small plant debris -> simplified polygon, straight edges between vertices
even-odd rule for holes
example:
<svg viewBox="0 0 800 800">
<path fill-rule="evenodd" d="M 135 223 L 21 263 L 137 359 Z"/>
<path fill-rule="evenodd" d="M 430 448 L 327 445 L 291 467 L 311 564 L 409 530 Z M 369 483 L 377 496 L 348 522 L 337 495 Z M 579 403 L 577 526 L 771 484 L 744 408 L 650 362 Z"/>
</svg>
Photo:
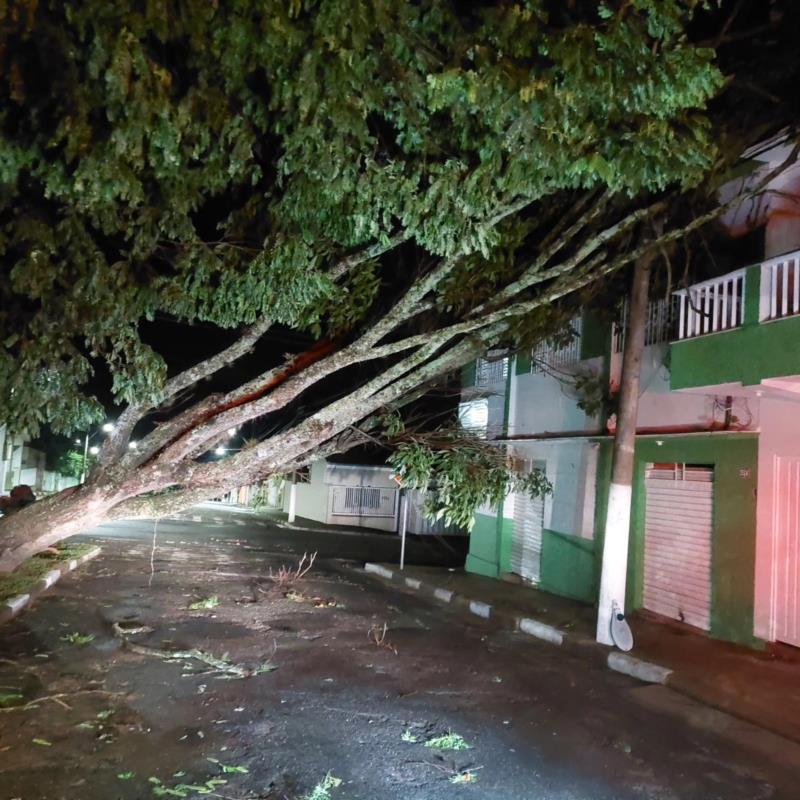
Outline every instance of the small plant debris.
<svg viewBox="0 0 800 800">
<path fill-rule="evenodd" d="M 187 798 L 196 795 L 214 795 L 219 787 L 227 784 L 227 780 L 219 778 L 210 778 L 202 783 L 179 783 L 173 786 L 168 786 L 155 776 L 152 776 L 147 779 L 152 785 L 151 789 L 152 793 L 155 797 L 170 797 Z"/>
<path fill-rule="evenodd" d="M 332 773 L 328 772 L 323 779 L 313 789 L 309 794 L 303 796 L 300 800 L 331 800 L 331 790 L 341 785 L 342 779 L 335 776 Z"/>
<path fill-rule="evenodd" d="M 471 784 L 477 782 L 477 776 L 474 771 L 469 769 L 462 772 L 459 772 L 451 776 L 449 780 L 451 784 L 461 785 L 464 784 Z"/>
<path fill-rule="evenodd" d="M 470 747 L 461 735 L 449 730 L 446 734 L 428 739 L 425 743 L 425 747 L 442 750 L 466 750 Z"/>
<path fill-rule="evenodd" d="M 53 747 L 52 742 L 43 738 L 37 737 L 32 739 L 32 742 L 37 745 L 45 747 Z"/>
<path fill-rule="evenodd" d="M 277 586 L 283 589 L 290 587 L 305 577 L 312 568 L 317 554 L 316 550 L 309 556 L 307 552 L 303 554 L 296 567 L 290 567 L 284 564 L 275 572 L 270 568 L 269 577 Z"/>
<path fill-rule="evenodd" d="M 211 595 L 211 596 L 204 598 L 190 604 L 189 607 L 190 610 L 208 610 L 216 608 L 219 604 L 219 599 L 217 595 Z"/>
<path fill-rule="evenodd" d="M 386 640 L 386 636 L 388 627 L 385 621 L 382 626 L 378 624 L 371 626 L 367 635 L 369 640 L 373 642 L 376 646 L 388 649 L 396 655 L 398 654 L 396 647 Z"/>
<path fill-rule="evenodd" d="M 118 773 L 116 777 L 120 780 L 124 781 L 131 780 L 136 774 L 132 771 L 126 771 Z"/>
<path fill-rule="evenodd" d="M 231 765 L 222 763 L 217 758 L 208 757 L 206 760 L 218 766 L 223 773 L 228 774 L 235 773 L 244 774 L 249 773 L 248 768 L 238 765 Z"/>
<path fill-rule="evenodd" d="M 417 743 L 420 741 L 418 737 L 409 730 L 405 729 L 401 735 L 401 741 L 408 743 Z"/>
<path fill-rule="evenodd" d="M 72 644 L 82 646 L 94 641 L 96 637 L 95 634 L 82 634 L 76 631 L 74 631 L 60 637 L 60 640 Z"/>
<path fill-rule="evenodd" d="M 0 708 L 5 708 L 18 706 L 24 701 L 24 697 L 22 693 L 15 691 L 9 691 L 7 692 L 0 692 Z"/>
</svg>

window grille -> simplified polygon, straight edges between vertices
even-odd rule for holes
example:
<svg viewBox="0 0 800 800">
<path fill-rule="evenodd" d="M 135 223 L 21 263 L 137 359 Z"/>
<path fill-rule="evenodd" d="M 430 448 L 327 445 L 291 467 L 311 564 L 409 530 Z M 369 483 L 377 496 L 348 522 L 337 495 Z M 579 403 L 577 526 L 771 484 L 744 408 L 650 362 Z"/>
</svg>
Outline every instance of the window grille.
<svg viewBox="0 0 800 800">
<path fill-rule="evenodd" d="M 533 349 L 531 356 L 531 373 L 537 373 L 546 372 L 550 369 L 564 368 L 577 363 L 580 359 L 580 347 L 582 327 L 582 321 L 580 317 L 571 320 L 568 327 L 572 332 L 571 340 L 562 346 L 557 346 L 547 340 L 543 341 Z"/>
</svg>

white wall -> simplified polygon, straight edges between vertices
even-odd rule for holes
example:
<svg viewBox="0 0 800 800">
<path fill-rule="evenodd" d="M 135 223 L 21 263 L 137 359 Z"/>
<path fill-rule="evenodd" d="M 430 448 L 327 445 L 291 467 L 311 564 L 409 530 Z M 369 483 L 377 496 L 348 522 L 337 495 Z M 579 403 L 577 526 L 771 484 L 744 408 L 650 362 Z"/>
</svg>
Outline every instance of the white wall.
<svg viewBox="0 0 800 800">
<path fill-rule="evenodd" d="M 800 457 L 800 402 L 774 399 L 766 397 L 761 397 L 761 432 L 759 438 L 757 491 L 757 528 L 755 562 L 756 566 L 755 587 L 754 632 L 756 636 L 766 640 L 773 640 L 773 587 L 774 547 L 773 513 L 775 509 L 775 456 Z"/>
<path fill-rule="evenodd" d="M 591 539 L 594 534 L 594 519 L 597 446 L 587 439 L 567 439 L 563 440 L 516 443 L 512 447 L 518 456 L 543 465 L 548 479 L 553 486 L 553 493 L 545 498 L 544 527 L 565 534 Z M 513 517 L 513 509 L 506 516 Z"/>
<path fill-rule="evenodd" d="M 577 406 L 578 397 L 571 386 L 567 375 L 563 381 L 548 374 L 537 372 L 513 376 L 512 381 L 509 427 L 509 435 L 520 435 L 549 432 L 577 431 L 595 428 L 598 422 L 589 417 Z M 602 368 L 602 360 L 598 358 L 581 361 L 578 366 L 582 371 L 589 370 L 597 372 Z"/>
<path fill-rule="evenodd" d="M 323 523 L 327 520 L 328 487 L 324 480 L 326 463 L 323 459 L 310 465 L 310 482 L 297 483 L 296 488 L 296 515 L 302 517 Z M 290 493 L 290 482 L 287 478 L 283 500 L 283 511 L 288 512 Z"/>
</svg>

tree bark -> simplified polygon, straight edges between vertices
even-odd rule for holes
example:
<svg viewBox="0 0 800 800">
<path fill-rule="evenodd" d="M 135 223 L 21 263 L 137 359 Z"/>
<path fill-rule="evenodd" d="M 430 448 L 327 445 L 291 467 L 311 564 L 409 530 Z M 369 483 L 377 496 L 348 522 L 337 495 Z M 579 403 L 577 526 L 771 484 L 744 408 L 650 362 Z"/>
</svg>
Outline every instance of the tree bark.
<svg viewBox="0 0 800 800">
<path fill-rule="evenodd" d="M 613 450 L 613 465 L 606 517 L 596 636 L 598 642 L 612 646 L 611 623 L 615 608 L 624 613 L 625 601 L 632 489 L 634 469 L 635 441 L 639 401 L 641 363 L 645 340 L 646 317 L 653 251 L 639 257 L 635 262 L 623 359 L 617 424 Z"/>
</svg>

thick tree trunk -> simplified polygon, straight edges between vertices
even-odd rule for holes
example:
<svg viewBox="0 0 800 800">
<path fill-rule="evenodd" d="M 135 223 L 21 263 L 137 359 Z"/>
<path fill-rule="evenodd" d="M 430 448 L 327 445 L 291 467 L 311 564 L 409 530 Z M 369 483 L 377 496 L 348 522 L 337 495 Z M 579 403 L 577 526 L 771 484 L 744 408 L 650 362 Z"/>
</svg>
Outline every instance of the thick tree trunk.
<svg viewBox="0 0 800 800">
<path fill-rule="evenodd" d="M 607 508 L 596 636 L 598 642 L 612 645 L 611 625 L 614 609 L 624 612 L 625 603 L 632 488 L 634 467 L 635 440 L 639 400 L 641 361 L 644 344 L 652 254 L 648 253 L 635 262 L 623 359 L 617 424 L 613 452 L 613 468 Z"/>
</svg>

